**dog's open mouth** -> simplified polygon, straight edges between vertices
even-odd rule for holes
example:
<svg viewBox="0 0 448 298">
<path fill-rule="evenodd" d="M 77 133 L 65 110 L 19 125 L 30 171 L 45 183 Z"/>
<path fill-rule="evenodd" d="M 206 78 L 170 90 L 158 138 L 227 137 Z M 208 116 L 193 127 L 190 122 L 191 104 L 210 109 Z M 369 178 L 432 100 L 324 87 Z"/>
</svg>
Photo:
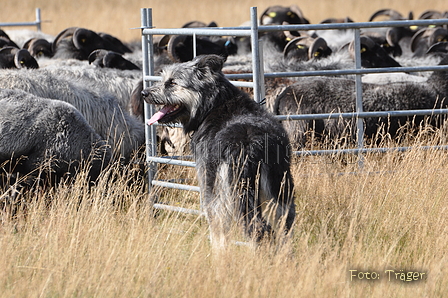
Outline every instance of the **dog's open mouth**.
<svg viewBox="0 0 448 298">
<path fill-rule="evenodd" d="M 173 119 L 177 117 L 175 116 L 184 109 L 182 105 L 165 105 L 148 120 L 146 124 L 151 125 L 158 121 L 163 122 L 168 122 Z"/>
</svg>

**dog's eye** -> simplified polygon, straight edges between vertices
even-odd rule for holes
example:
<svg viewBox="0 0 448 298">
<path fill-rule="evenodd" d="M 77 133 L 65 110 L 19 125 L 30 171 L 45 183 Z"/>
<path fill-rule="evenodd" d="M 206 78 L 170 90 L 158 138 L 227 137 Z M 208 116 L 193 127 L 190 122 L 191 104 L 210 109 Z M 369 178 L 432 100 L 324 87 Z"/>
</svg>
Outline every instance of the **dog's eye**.
<svg viewBox="0 0 448 298">
<path fill-rule="evenodd" d="M 177 85 L 175 81 L 173 80 L 175 79 L 170 79 L 165 82 L 165 87 L 169 87 L 172 86 Z"/>
</svg>

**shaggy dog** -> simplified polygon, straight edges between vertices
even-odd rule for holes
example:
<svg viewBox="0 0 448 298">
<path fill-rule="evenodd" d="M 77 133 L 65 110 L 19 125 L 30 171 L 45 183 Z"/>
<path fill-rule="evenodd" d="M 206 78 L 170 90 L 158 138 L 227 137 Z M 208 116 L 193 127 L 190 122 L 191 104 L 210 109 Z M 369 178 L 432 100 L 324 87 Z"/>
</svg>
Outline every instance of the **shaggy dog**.
<svg viewBox="0 0 448 298">
<path fill-rule="evenodd" d="M 163 106 L 147 123 L 182 123 L 185 134 L 191 135 L 191 149 L 195 158 L 197 174 L 202 197 L 205 214 L 209 223 L 212 244 L 224 246 L 233 223 L 242 224 L 248 239 L 258 242 L 264 239 L 280 239 L 291 230 L 295 216 L 295 207 L 293 193 L 293 181 L 290 171 L 290 155 L 288 137 L 282 125 L 260 105 L 226 79 L 221 70 L 226 58 L 215 55 L 205 55 L 196 57 L 193 61 L 165 66 L 161 83 L 142 91 L 143 97 L 147 103 Z"/>
</svg>

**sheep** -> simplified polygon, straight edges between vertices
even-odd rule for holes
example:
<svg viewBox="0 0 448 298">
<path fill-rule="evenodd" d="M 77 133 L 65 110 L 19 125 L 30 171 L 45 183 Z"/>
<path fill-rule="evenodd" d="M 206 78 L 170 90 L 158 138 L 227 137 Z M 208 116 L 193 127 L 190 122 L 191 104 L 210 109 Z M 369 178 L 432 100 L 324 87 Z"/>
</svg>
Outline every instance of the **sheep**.
<svg viewBox="0 0 448 298">
<path fill-rule="evenodd" d="M 71 58 L 81 60 L 88 60 L 88 57 L 91 52 L 98 49 L 102 49 L 114 51 L 118 53 L 123 54 L 131 51 L 129 48 L 116 38 L 108 34 L 102 33 L 97 33 L 88 29 L 76 27 L 70 27 L 62 31 L 57 35 L 52 44 L 52 50 L 55 58 L 62 58 L 67 59 Z"/>
<path fill-rule="evenodd" d="M 420 30 L 414 34 L 411 40 L 411 44 L 410 46 L 413 53 L 413 57 L 419 57 L 424 56 L 430 47 L 435 44 L 439 42 L 446 42 L 448 39 L 448 30 L 444 28 L 438 27 L 433 28 L 425 28 Z"/>
<path fill-rule="evenodd" d="M 30 39 L 24 43 L 23 48 L 28 50 L 33 57 L 37 58 L 42 57 L 46 57 L 51 58 L 53 55 L 52 48 L 52 44 L 48 41 L 46 39 L 38 38 L 32 38 Z"/>
<path fill-rule="evenodd" d="M 340 78 L 306 77 L 297 81 L 292 85 L 281 90 L 276 98 L 270 99 L 269 106 L 272 112 L 279 115 L 351 112 L 355 112 L 355 83 L 354 79 Z M 370 111 L 408 110 L 441 108 L 445 106 L 444 100 L 448 94 L 447 78 L 448 74 L 446 71 L 436 71 L 424 82 L 394 82 L 387 85 L 369 83 L 363 84 L 363 111 Z M 303 147 L 306 141 L 305 133 L 313 128 L 316 134 L 333 140 L 339 138 L 346 132 L 353 134 L 356 130 L 353 119 L 328 119 L 309 121 L 302 120 L 294 121 L 288 121 L 285 125 L 290 135 L 292 141 L 298 148 Z M 399 127 L 407 121 L 409 117 L 393 117 L 389 119 L 366 118 L 364 122 L 366 136 L 372 138 L 378 131 L 378 127 L 383 126 L 392 137 L 396 137 Z M 448 57 L 442 60 L 440 64 L 444 65 L 448 64 Z M 419 123 L 424 117 L 415 117 L 415 123 Z"/>
<path fill-rule="evenodd" d="M 5 34 L 7 33 L 8 39 L 9 37 L 11 41 L 14 41 L 15 47 L 19 48 L 23 48 L 27 41 L 31 39 L 42 39 L 46 40 L 51 43 L 54 39 L 54 36 L 45 33 L 41 31 L 39 31 L 28 29 L 12 29 L 10 30 L 4 30 Z"/>
<path fill-rule="evenodd" d="M 283 53 L 285 59 L 293 59 L 298 61 L 303 60 L 308 60 L 324 58 L 329 56 L 332 52 L 331 48 L 329 48 L 325 40 L 321 37 L 315 38 L 303 36 L 292 39 L 284 48 Z"/>
<path fill-rule="evenodd" d="M 136 65 L 130 61 L 124 58 L 121 54 L 111 51 L 100 49 L 92 51 L 88 58 L 89 64 L 92 64 L 98 67 L 105 68 L 103 67 L 110 68 L 114 68 L 122 70 L 140 70 L 140 68 Z"/>
<path fill-rule="evenodd" d="M 0 49 L 0 68 L 40 68 L 35 58 L 31 56 L 27 49 L 20 49 L 13 47 L 7 47 Z"/>
<path fill-rule="evenodd" d="M 92 65 L 89 65 L 87 61 L 83 61 L 71 59 L 66 60 L 54 59 L 38 59 L 41 66 L 41 71 L 60 78 L 70 78 L 70 81 L 74 83 L 79 84 L 91 90 L 102 93 L 106 92 L 114 95 L 123 109 L 129 111 L 129 98 L 136 82 L 141 80 L 141 71 L 137 70 L 121 70 L 109 68 L 102 68 L 100 69 Z"/>
<path fill-rule="evenodd" d="M 41 97 L 61 100 L 72 104 L 79 110 L 93 129 L 105 140 L 111 145 L 115 157 L 123 158 L 124 161 L 128 161 L 134 151 L 144 144 L 145 139 L 144 130 L 144 124 L 133 117 L 123 108 L 119 105 L 117 99 L 111 94 L 105 91 L 102 92 L 89 89 L 85 86 L 64 79 L 59 76 L 54 75 L 48 71 L 41 69 L 32 71 L 15 71 L 6 70 L 0 71 L 0 88 L 19 89 Z"/>
<path fill-rule="evenodd" d="M 20 47 L 12 40 L 11 39 L 7 33 L 1 29 L 0 30 L 0 48 L 6 47 L 8 46 L 18 48 Z"/>
<path fill-rule="evenodd" d="M 394 58 L 392 58 L 386 50 L 370 36 L 366 35 L 362 35 L 360 38 L 361 50 L 361 63 L 362 67 L 367 68 L 390 67 L 402 67 Z M 350 54 L 354 60 L 354 40 L 348 46 Z"/>
<path fill-rule="evenodd" d="M 59 179 L 73 177 L 84 162 L 90 160 L 90 166 L 88 171 L 89 179 L 94 182 L 98 177 L 102 169 L 108 165 L 111 159 L 110 149 L 75 107 L 66 102 L 38 97 L 20 90 L 0 89 L 0 153 L 1 177 L 0 185 L 15 183 L 14 179 L 19 173 L 19 178 L 24 175 L 31 175 L 29 177 L 48 178 L 50 183 L 56 183 Z"/>
<path fill-rule="evenodd" d="M 287 7 L 276 5 L 274 6 L 270 6 L 261 14 L 260 19 L 260 24 L 265 25 L 276 24 L 281 25 L 285 22 L 289 24 L 309 24 L 309 21 L 304 17 L 303 13 L 300 8 L 296 5 L 292 5 Z"/>
<path fill-rule="evenodd" d="M 227 56 L 232 55 L 237 53 L 237 46 L 231 39 L 227 38 L 213 38 L 205 36 L 200 37 L 196 38 L 196 55 L 209 54 L 218 54 L 223 56 Z M 168 55 L 172 61 L 177 62 L 185 62 L 193 59 L 193 37 L 186 35 L 176 35 L 170 37 L 167 47 L 167 51 Z"/>
</svg>

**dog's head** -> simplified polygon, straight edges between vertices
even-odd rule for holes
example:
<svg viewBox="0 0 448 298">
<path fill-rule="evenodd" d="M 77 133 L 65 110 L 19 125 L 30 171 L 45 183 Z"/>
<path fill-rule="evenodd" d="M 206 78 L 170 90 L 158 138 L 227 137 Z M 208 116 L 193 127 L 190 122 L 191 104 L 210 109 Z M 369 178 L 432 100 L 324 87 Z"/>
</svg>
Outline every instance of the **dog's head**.
<svg viewBox="0 0 448 298">
<path fill-rule="evenodd" d="M 226 58 L 216 55 L 204 55 L 196 57 L 194 60 L 188 62 L 169 65 L 164 68 L 162 72 L 162 80 L 153 86 L 143 90 L 142 95 L 145 101 L 150 104 L 159 105 L 163 107 L 148 120 L 148 124 L 152 124 L 156 122 L 165 123 L 180 123 L 185 125 L 191 122 L 198 122 L 214 105 L 214 99 L 219 92 L 220 87 L 225 80 L 224 76 L 221 71 Z"/>
</svg>

